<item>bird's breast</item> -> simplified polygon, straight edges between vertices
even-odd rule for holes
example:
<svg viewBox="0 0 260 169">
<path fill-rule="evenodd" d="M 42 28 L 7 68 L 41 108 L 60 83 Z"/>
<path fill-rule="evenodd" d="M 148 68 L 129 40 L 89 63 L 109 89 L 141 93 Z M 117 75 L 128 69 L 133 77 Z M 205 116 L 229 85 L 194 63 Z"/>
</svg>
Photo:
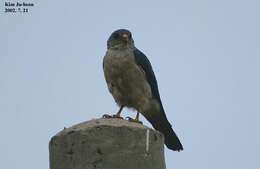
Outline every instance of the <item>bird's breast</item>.
<svg viewBox="0 0 260 169">
<path fill-rule="evenodd" d="M 134 57 L 131 53 L 131 52 L 127 50 L 125 51 L 108 51 L 104 59 L 104 69 L 107 69 L 109 71 L 113 71 L 109 73 L 120 73 L 117 71 L 126 71 L 130 68 L 134 66 Z"/>
<path fill-rule="evenodd" d="M 130 51 L 108 51 L 104 58 L 104 72 L 108 87 L 114 98 L 118 104 L 123 105 L 134 108 L 138 110 L 141 105 L 147 104 L 148 100 L 152 97 L 151 89 L 150 86 L 146 80 L 145 74 L 141 68 L 136 64 L 133 52 L 129 50 Z"/>
</svg>

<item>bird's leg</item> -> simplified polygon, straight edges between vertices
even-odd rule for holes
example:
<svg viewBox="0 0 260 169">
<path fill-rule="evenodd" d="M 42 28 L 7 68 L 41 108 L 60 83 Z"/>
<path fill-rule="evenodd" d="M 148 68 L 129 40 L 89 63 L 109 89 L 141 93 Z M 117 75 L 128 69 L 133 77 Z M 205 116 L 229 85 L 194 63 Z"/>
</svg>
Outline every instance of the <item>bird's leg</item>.
<svg viewBox="0 0 260 169">
<path fill-rule="evenodd" d="M 123 119 L 120 115 L 124 107 L 125 106 L 121 106 L 119 110 L 116 114 L 112 115 L 105 114 L 104 113 L 103 118 L 119 118 Z"/>
<path fill-rule="evenodd" d="M 118 118 L 122 118 L 120 115 L 124 107 L 125 106 L 121 106 L 118 112 L 114 115 L 111 117 Z"/>
<path fill-rule="evenodd" d="M 134 122 L 142 124 L 142 123 L 139 119 L 139 114 L 141 113 L 137 112 L 135 119 L 131 118 L 132 117 L 127 117 L 127 120 L 131 122 Z"/>
</svg>

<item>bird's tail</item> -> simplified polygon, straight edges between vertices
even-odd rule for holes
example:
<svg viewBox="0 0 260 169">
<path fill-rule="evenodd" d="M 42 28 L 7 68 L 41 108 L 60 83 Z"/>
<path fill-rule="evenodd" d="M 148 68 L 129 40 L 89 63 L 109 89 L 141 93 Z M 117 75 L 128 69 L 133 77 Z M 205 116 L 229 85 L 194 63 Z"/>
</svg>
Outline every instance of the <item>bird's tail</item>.
<svg viewBox="0 0 260 169">
<path fill-rule="evenodd" d="M 176 134 L 173 130 L 170 123 L 168 121 L 162 106 L 161 107 L 161 111 L 156 113 L 144 113 L 145 118 L 151 123 L 154 128 L 164 134 L 165 142 L 166 146 L 170 149 L 174 151 L 179 151 L 183 150 L 183 147 L 179 139 Z"/>
</svg>

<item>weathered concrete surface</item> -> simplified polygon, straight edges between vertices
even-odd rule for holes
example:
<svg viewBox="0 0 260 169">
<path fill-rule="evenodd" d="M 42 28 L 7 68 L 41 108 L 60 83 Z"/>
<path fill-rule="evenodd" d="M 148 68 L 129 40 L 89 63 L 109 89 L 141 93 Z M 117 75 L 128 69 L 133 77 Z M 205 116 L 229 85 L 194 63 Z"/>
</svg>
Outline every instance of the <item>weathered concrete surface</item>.
<svg viewBox="0 0 260 169">
<path fill-rule="evenodd" d="M 154 130 L 137 123 L 129 122 L 125 120 L 117 119 L 95 119 L 71 127 L 64 130 L 53 136 L 49 144 L 50 158 L 50 168 L 53 169 L 165 169 L 164 150 L 164 142 L 162 134 Z M 147 138 L 147 130 L 149 130 L 149 142 Z"/>
</svg>

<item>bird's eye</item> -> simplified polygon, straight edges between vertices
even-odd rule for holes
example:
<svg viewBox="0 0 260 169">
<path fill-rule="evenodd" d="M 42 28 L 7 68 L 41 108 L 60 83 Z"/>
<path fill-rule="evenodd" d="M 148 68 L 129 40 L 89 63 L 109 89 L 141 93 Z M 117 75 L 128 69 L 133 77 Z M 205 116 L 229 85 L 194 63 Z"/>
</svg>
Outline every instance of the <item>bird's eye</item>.
<svg viewBox="0 0 260 169">
<path fill-rule="evenodd" d="M 133 38 L 132 37 L 131 32 L 129 35 L 129 39 Z"/>
<path fill-rule="evenodd" d="M 119 35 L 120 34 L 116 33 L 112 36 L 116 39 L 119 38 Z"/>
</svg>

